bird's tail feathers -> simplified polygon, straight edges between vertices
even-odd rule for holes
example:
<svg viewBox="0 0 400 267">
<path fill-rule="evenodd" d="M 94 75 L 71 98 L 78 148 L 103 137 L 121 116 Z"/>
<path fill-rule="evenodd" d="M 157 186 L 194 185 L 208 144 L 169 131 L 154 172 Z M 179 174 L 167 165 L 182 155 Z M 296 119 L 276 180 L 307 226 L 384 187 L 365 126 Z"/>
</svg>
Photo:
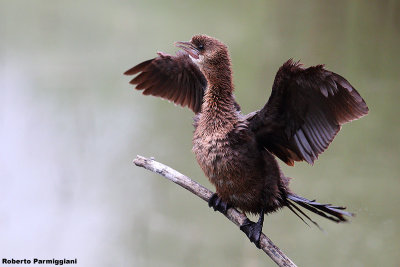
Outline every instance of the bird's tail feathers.
<svg viewBox="0 0 400 267">
<path fill-rule="evenodd" d="M 305 223 L 308 224 L 301 216 L 302 215 L 320 229 L 322 230 L 320 226 L 301 210 L 298 206 L 300 206 L 312 212 L 332 221 L 339 223 L 348 221 L 344 216 L 352 217 L 355 214 L 345 211 L 346 207 L 334 206 L 330 204 L 323 204 L 319 203 L 314 200 L 309 200 L 303 197 L 293 194 L 288 194 L 287 197 L 288 201 L 287 202 L 287 207 L 297 216 Z"/>
</svg>

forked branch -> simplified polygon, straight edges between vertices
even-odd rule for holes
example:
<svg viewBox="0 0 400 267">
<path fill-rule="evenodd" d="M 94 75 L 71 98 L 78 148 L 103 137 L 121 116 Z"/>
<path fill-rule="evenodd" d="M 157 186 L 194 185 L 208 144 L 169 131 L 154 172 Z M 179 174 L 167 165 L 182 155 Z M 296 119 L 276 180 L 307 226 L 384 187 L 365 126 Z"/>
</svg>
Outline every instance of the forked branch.
<svg viewBox="0 0 400 267">
<path fill-rule="evenodd" d="M 159 174 L 179 185 L 191 192 L 202 199 L 207 202 L 213 193 L 209 190 L 196 182 L 192 180 L 188 177 L 169 167 L 163 164 L 158 162 L 151 158 L 146 158 L 138 155 L 133 161 L 134 164 L 138 166 Z M 260 240 L 260 245 L 262 250 L 279 266 L 291 267 L 296 266 L 268 237 L 261 233 Z M 239 227 L 241 226 L 247 217 L 246 215 L 233 208 L 229 208 L 225 216 L 231 221 Z"/>
</svg>

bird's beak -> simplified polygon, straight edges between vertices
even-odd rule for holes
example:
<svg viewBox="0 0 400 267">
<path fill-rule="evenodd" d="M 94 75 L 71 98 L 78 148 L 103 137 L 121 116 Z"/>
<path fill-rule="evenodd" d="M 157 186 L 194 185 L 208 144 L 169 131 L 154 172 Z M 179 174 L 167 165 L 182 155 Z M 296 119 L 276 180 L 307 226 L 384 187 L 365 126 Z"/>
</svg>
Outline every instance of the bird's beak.
<svg viewBox="0 0 400 267">
<path fill-rule="evenodd" d="M 199 50 L 190 42 L 183 42 L 179 41 L 174 43 L 175 46 L 180 48 L 187 52 L 190 56 L 196 59 L 199 59 Z"/>
</svg>

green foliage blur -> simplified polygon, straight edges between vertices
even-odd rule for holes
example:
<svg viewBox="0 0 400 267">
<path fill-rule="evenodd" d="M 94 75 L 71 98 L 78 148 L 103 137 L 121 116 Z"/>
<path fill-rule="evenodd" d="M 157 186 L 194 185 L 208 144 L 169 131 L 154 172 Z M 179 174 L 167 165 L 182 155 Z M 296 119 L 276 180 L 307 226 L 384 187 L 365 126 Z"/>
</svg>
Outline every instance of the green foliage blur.
<svg viewBox="0 0 400 267">
<path fill-rule="evenodd" d="M 400 197 L 400 152 L 399 89 L 400 1 L 206 1 L 126 1 L 28 1 L 0 1 L 0 258 L 77 258 L 79 266 L 275 266 L 264 253 L 257 250 L 236 227 L 191 194 L 158 176 L 133 165 L 131 160 L 137 155 L 152 156 L 214 190 L 199 168 L 191 151 L 192 112 L 155 97 L 146 97 L 133 89 L 123 72 L 139 62 L 154 57 L 156 51 L 175 53 L 173 42 L 189 40 L 193 34 L 202 33 L 217 37 L 229 46 L 233 63 L 237 99 L 245 113 L 261 108 L 268 99 L 276 70 L 289 58 L 299 60 L 307 66 L 321 64 L 347 78 L 365 99 L 371 111 L 368 116 L 344 126 L 330 147 L 312 167 L 298 162 L 294 168 L 281 165 L 286 175 L 292 178 L 291 188 L 300 195 L 323 202 L 346 206 L 358 215 L 348 224 L 338 225 L 313 215 L 325 231 L 308 227 L 286 209 L 266 217 L 263 230 L 298 266 L 400 266 Z"/>
</svg>

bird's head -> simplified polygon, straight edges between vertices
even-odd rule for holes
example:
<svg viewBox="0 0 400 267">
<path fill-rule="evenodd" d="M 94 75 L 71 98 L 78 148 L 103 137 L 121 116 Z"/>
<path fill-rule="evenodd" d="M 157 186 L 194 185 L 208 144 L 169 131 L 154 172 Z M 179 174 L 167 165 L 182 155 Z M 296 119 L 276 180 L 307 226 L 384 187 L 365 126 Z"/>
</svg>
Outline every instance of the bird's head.
<svg viewBox="0 0 400 267">
<path fill-rule="evenodd" d="M 181 48 L 188 53 L 193 62 L 204 72 L 208 72 L 210 70 L 220 69 L 222 66 L 227 65 L 227 67 L 230 67 L 230 60 L 228 52 L 227 46 L 218 40 L 214 38 L 210 37 L 206 35 L 194 35 L 190 42 L 176 42 L 174 46 Z"/>
</svg>

